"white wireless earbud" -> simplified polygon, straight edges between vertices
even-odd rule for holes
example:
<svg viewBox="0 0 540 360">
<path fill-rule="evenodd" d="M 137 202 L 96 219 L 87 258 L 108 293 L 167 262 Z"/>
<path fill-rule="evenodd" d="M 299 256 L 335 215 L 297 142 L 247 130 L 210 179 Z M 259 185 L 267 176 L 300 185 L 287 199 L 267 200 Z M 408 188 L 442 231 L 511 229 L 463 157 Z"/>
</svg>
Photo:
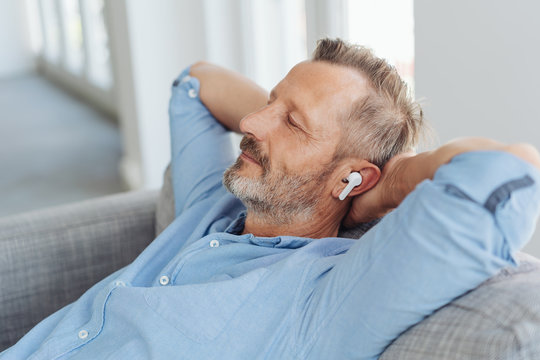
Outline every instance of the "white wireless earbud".
<svg viewBox="0 0 540 360">
<path fill-rule="evenodd" d="M 355 187 L 361 184 L 362 182 L 362 177 L 360 173 L 358 172 L 352 172 L 347 178 L 348 184 L 340 194 L 339 197 L 340 200 L 344 200 L 347 196 L 353 189 Z"/>
</svg>

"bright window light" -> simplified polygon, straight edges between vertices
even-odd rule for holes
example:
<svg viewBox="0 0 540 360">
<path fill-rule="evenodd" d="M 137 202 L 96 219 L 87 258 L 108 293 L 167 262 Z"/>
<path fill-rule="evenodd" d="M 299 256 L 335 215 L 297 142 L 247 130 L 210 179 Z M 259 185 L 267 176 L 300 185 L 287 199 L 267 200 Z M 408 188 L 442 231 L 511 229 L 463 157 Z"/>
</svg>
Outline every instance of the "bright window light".
<svg viewBox="0 0 540 360">
<path fill-rule="evenodd" d="M 88 77 L 91 82 L 102 88 L 110 88 L 112 84 L 112 77 L 109 46 L 109 41 L 104 19 L 104 11 L 103 13 L 104 4 L 104 0 L 87 0 L 80 3 L 83 7 L 82 11 L 84 27 L 84 33 L 87 49 L 87 55 Z"/>
<path fill-rule="evenodd" d="M 79 0 L 61 0 L 61 13 L 63 21 L 63 36 L 65 48 L 64 60 L 68 69 L 76 73 L 80 73 L 83 67 L 84 55 L 82 26 L 80 9 L 79 9 Z"/>
<path fill-rule="evenodd" d="M 28 21 L 28 27 L 30 42 L 31 51 L 35 55 L 41 54 L 43 50 L 42 24 L 40 14 L 40 6 L 37 0 L 26 0 L 26 10 Z"/>
<path fill-rule="evenodd" d="M 348 0 L 348 41 L 369 47 L 379 56 L 385 59 L 395 67 L 402 77 L 409 85 L 412 91 L 414 87 L 414 21 L 413 0 Z"/>
<path fill-rule="evenodd" d="M 59 20 L 56 0 L 42 0 L 41 3 L 45 36 L 45 49 L 44 54 L 46 59 L 54 63 L 59 61 L 61 48 L 60 47 L 60 41 Z"/>
<path fill-rule="evenodd" d="M 306 59 L 307 55 L 306 38 L 305 0 L 278 0 L 274 1 L 260 0 L 249 1 L 249 16 L 251 22 L 249 31 L 251 35 L 250 44 L 247 49 L 251 50 L 251 54 L 245 54 L 250 58 L 248 62 L 251 66 L 249 76 L 266 89 L 271 89 L 278 83 L 295 64 Z"/>
</svg>

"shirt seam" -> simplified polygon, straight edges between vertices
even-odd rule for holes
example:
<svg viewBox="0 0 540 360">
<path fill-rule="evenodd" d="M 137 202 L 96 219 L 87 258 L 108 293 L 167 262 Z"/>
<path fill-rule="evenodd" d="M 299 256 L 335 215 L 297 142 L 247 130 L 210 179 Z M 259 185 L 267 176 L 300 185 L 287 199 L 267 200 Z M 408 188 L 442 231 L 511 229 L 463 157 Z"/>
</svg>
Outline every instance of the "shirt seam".
<svg viewBox="0 0 540 360">
<path fill-rule="evenodd" d="M 305 288 L 306 284 L 305 284 L 307 276 L 316 259 L 312 259 L 309 263 L 305 268 L 302 275 L 300 282 L 301 286 L 299 286 L 294 297 L 293 304 L 295 304 L 291 318 L 295 320 L 293 329 L 294 333 L 293 339 L 293 353 L 296 358 L 300 359 L 301 348 L 299 340 L 300 327 L 299 329 L 300 321 L 300 314 L 302 313 L 299 308 L 299 300 L 302 293 Z"/>
<path fill-rule="evenodd" d="M 338 301 L 337 300 L 335 304 L 325 317 L 320 323 L 317 329 L 312 337 L 310 342 L 304 346 L 303 351 L 300 352 L 300 356 L 303 360 L 308 356 L 313 347 L 315 343 L 319 338 L 321 334 L 321 328 L 323 328 L 325 324 L 331 320 L 341 305 L 346 299 L 350 294 L 352 290 L 356 285 L 359 280 L 357 277 L 357 280 L 351 283 Z M 371 261 L 369 266 L 362 274 L 362 276 L 370 269 L 375 261 Z M 393 236 L 400 231 L 396 230 L 390 235 Z M 390 240 L 383 248 L 383 249 L 389 246 Z M 381 255 L 380 255 L 372 259 L 374 260 L 378 259 Z M 400 226 L 403 222 L 403 219 L 400 219 Z M 382 251 L 378 252 L 382 253 Z"/>
<path fill-rule="evenodd" d="M 103 303 L 101 313 L 102 320 L 99 328 L 94 336 L 86 342 L 80 344 L 69 350 L 67 350 L 54 357 L 54 360 L 60 359 L 60 358 L 69 354 L 87 345 L 92 342 L 95 338 L 97 338 L 102 331 L 105 323 L 105 319 L 106 315 L 105 316 L 106 308 L 107 304 L 112 293 L 116 288 L 112 288 L 109 292 Z M 50 348 L 48 352 L 50 355 Z"/>
</svg>

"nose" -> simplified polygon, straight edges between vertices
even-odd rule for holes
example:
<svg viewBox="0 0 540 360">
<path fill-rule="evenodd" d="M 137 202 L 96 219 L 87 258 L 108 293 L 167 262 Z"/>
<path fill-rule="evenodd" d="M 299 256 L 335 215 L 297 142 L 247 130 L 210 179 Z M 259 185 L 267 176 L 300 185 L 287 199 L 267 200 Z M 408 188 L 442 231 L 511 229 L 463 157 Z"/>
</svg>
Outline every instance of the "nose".
<svg viewBox="0 0 540 360">
<path fill-rule="evenodd" d="M 258 141 L 262 141 L 266 140 L 268 136 L 276 127 L 279 122 L 277 120 L 275 110 L 270 106 L 266 106 L 259 110 L 244 117 L 240 122 L 239 127 L 242 133 L 251 135 Z"/>
</svg>

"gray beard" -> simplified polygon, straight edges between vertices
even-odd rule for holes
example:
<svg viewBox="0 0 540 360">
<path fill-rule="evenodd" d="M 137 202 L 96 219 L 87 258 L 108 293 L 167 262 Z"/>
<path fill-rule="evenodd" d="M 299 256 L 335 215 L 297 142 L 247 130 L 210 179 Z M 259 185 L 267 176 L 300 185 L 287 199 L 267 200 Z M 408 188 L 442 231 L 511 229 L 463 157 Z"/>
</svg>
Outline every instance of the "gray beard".
<svg viewBox="0 0 540 360">
<path fill-rule="evenodd" d="M 315 172 L 299 175 L 285 173 L 281 171 L 264 171 L 259 178 L 251 178 L 240 176 L 239 172 L 243 165 L 243 161 L 239 157 L 236 162 L 224 172 L 223 183 L 227 190 L 240 199 L 247 208 L 248 213 L 272 225 L 288 225 L 299 222 L 306 222 L 312 218 L 316 212 L 319 199 L 321 198 L 326 179 L 333 169 L 329 167 L 322 172 Z"/>
</svg>

